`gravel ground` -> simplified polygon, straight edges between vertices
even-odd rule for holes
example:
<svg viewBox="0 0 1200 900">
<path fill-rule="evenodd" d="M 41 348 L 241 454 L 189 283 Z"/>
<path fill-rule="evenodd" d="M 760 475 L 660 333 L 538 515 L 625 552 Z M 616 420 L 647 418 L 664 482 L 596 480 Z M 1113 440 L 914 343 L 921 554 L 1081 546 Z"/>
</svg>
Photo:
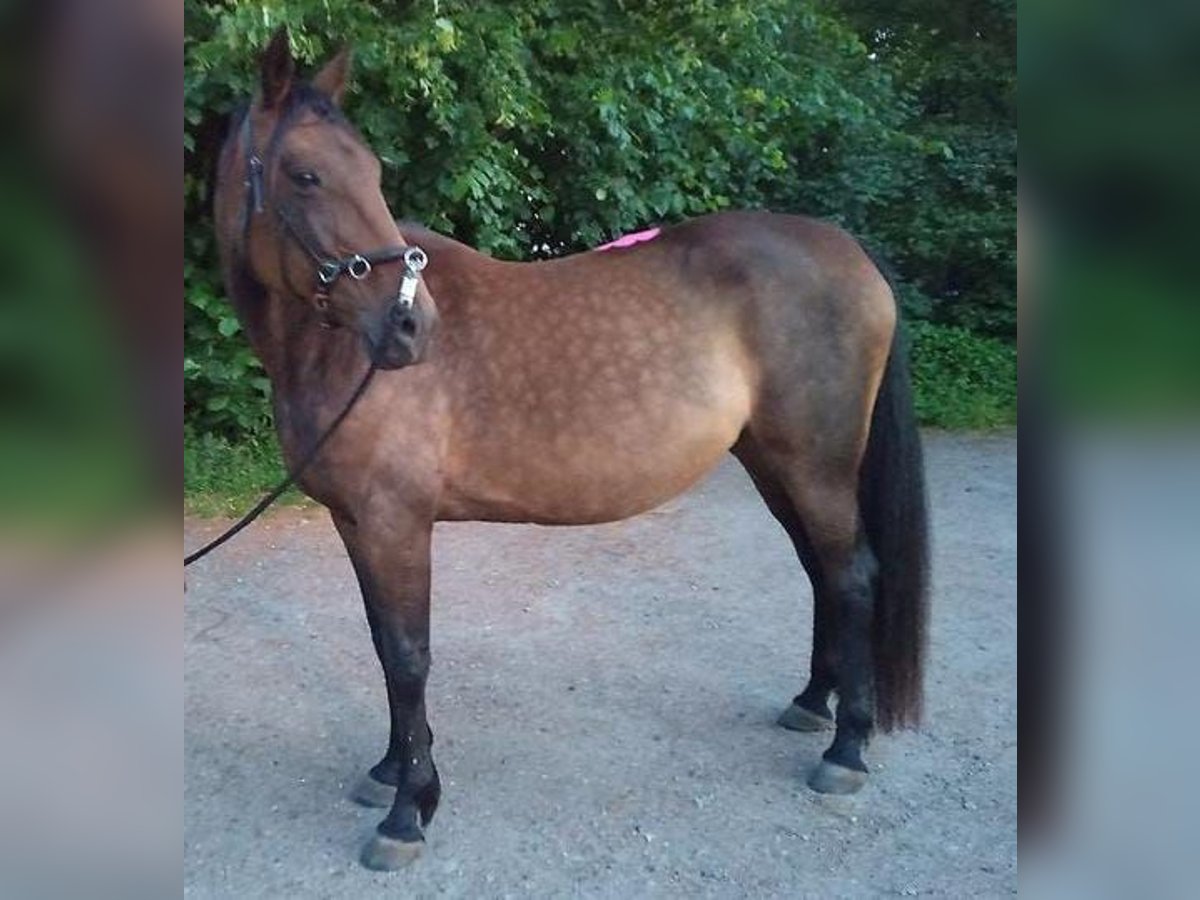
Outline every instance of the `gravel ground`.
<svg viewBox="0 0 1200 900">
<path fill-rule="evenodd" d="M 803 786 L 829 736 L 788 733 L 772 723 L 804 681 L 810 644 L 811 593 L 787 541 L 732 458 L 699 487 L 665 507 L 627 522 L 584 528 L 441 524 L 435 537 L 434 662 L 427 695 L 444 795 L 422 860 L 400 873 L 371 873 L 357 866 L 357 851 L 382 814 L 350 804 L 344 794 L 387 743 L 384 691 L 349 564 L 321 509 L 280 510 L 188 573 L 186 604 L 185 894 L 193 897 L 554 896 L 997 896 L 1016 891 L 1016 436 L 926 435 L 934 523 L 935 585 L 926 729 L 876 738 L 868 753 L 873 775 L 860 795 L 820 797 Z M 225 523 L 192 519 L 185 524 L 187 546 L 195 546 Z"/>
</svg>

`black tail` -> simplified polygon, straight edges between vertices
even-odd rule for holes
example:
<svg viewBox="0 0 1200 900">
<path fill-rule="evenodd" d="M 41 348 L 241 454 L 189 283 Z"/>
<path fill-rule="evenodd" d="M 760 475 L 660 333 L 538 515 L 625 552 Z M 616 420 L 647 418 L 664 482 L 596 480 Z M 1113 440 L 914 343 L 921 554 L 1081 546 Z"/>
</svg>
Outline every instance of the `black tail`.
<svg viewBox="0 0 1200 900">
<path fill-rule="evenodd" d="M 868 441 L 860 475 L 859 502 L 866 534 L 879 566 L 874 606 L 873 645 L 877 727 L 885 731 L 919 724 L 922 712 L 923 676 L 928 608 L 928 578 L 929 556 L 927 510 L 921 444 L 914 413 L 907 362 L 907 343 L 898 324 L 873 412 Z"/>
</svg>

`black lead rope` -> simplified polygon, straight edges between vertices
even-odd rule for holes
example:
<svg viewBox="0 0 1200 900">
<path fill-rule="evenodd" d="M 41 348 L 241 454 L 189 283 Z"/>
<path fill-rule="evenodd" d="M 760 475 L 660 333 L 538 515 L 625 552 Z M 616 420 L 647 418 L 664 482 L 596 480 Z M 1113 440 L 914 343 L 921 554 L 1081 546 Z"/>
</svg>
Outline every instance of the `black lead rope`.
<svg viewBox="0 0 1200 900">
<path fill-rule="evenodd" d="M 300 462 L 294 471 L 289 472 L 286 478 L 265 496 L 247 513 L 236 523 L 216 538 L 184 558 L 185 568 L 205 556 L 225 543 L 253 522 L 292 485 L 315 459 L 328 440 L 349 414 L 365 392 L 377 370 L 373 362 L 345 406 Z"/>
</svg>

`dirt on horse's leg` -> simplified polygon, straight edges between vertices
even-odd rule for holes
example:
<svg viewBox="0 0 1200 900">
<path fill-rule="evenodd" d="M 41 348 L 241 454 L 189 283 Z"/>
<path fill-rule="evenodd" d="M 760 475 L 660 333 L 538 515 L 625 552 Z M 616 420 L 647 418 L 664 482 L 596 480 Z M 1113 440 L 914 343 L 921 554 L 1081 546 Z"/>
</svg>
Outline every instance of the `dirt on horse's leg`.
<svg viewBox="0 0 1200 900">
<path fill-rule="evenodd" d="M 370 806 L 391 807 L 388 814 L 363 850 L 362 863 L 370 868 L 388 870 L 402 867 L 418 857 L 425 839 L 421 828 L 433 818 L 440 796 L 440 783 L 432 755 L 432 733 L 426 720 L 425 687 L 430 665 L 429 634 L 430 522 L 406 521 L 390 521 L 374 535 L 369 527 L 339 525 L 362 589 L 368 622 L 384 673 L 390 712 L 390 735 L 387 753 L 356 788 L 353 798 Z"/>
<path fill-rule="evenodd" d="M 822 581 L 820 568 L 793 502 L 752 436 L 746 431 L 731 451 L 743 465 L 772 514 L 786 531 L 813 587 L 813 632 L 809 682 L 805 688 L 779 716 L 778 724 L 790 730 L 806 732 L 820 731 L 832 728 L 834 721 L 829 705 L 830 696 L 836 685 L 836 610 L 831 607 L 831 598 Z"/>
</svg>

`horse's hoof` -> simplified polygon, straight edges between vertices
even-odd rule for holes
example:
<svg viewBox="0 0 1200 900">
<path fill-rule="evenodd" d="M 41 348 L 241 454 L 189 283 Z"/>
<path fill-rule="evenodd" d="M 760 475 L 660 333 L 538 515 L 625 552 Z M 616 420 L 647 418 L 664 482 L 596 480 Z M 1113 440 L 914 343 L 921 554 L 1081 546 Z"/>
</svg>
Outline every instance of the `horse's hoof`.
<svg viewBox="0 0 1200 900">
<path fill-rule="evenodd" d="M 840 795 L 853 794 L 860 790 L 867 780 L 867 772 L 849 768 L 823 759 L 807 780 L 808 786 L 819 793 Z"/>
<path fill-rule="evenodd" d="M 832 729 L 834 722 L 832 717 L 819 714 L 811 711 L 793 702 L 777 719 L 777 724 L 786 729 L 798 732 L 817 732 Z"/>
<path fill-rule="evenodd" d="M 371 808 L 391 808 L 395 797 L 396 788 L 379 781 L 367 772 L 348 796 L 352 801 L 363 806 Z"/>
<path fill-rule="evenodd" d="M 408 866 L 421 855 L 425 841 L 403 841 L 375 833 L 364 846 L 360 858 L 362 865 L 369 869 L 379 871 L 394 871 Z"/>
</svg>

